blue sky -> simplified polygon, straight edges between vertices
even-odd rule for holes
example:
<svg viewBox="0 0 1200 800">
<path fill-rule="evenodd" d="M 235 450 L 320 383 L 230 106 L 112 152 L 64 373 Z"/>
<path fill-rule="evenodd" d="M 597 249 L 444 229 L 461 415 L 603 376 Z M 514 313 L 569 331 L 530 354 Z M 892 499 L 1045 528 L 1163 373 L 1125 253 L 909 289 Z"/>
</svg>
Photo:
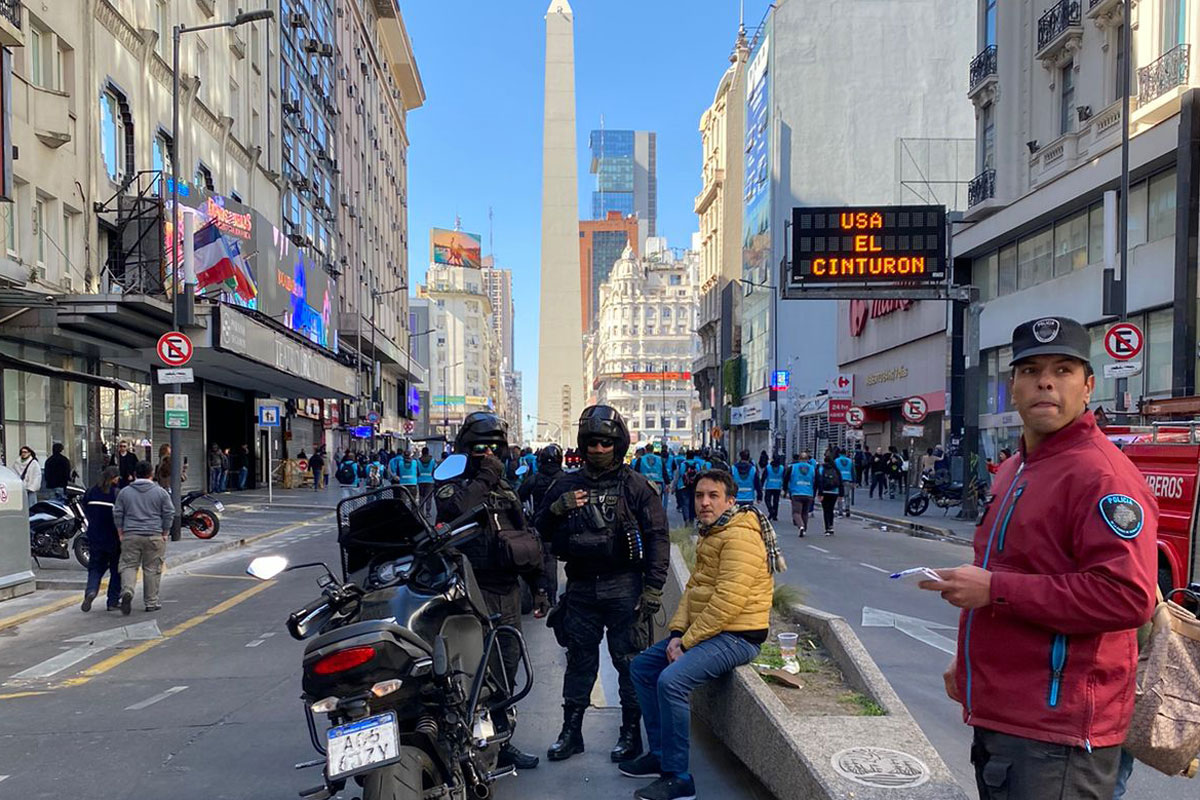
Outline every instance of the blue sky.
<svg viewBox="0 0 1200 800">
<path fill-rule="evenodd" d="M 513 269 L 516 311 L 516 367 L 523 372 L 525 414 L 536 414 L 544 23 L 548 0 L 424 0 L 400 3 L 427 94 L 427 104 L 409 114 L 409 176 L 410 282 L 422 282 L 429 259 L 428 228 L 453 226 L 457 214 L 464 228 L 483 235 L 484 254 L 488 253 L 488 208 L 493 207 L 494 252 L 499 266 Z M 605 128 L 657 131 L 658 181 L 658 230 L 673 246 L 687 247 L 698 223 L 691 206 L 700 186 L 701 147 L 697 124 L 728 64 L 738 22 L 739 0 L 571 0 L 575 15 L 576 99 L 581 214 L 590 213 L 593 178 L 587 171 L 587 135 L 604 117 Z M 746 0 L 747 27 L 757 26 L 768 6 L 766 0 Z"/>
</svg>

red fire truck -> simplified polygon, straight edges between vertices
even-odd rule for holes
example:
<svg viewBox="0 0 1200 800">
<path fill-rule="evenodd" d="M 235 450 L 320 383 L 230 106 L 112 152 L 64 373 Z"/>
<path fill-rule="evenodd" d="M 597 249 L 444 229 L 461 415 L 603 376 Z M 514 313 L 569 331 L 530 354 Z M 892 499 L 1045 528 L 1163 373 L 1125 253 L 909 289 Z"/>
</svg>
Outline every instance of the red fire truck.
<svg viewBox="0 0 1200 800">
<path fill-rule="evenodd" d="M 1107 426 L 1104 430 L 1109 439 L 1119 446 L 1143 474 L 1159 505 L 1158 554 L 1158 583 L 1165 596 L 1173 588 L 1200 589 L 1200 516 L 1197 512 L 1197 492 L 1200 485 L 1200 422 L 1168 422 L 1141 426 Z"/>
</svg>

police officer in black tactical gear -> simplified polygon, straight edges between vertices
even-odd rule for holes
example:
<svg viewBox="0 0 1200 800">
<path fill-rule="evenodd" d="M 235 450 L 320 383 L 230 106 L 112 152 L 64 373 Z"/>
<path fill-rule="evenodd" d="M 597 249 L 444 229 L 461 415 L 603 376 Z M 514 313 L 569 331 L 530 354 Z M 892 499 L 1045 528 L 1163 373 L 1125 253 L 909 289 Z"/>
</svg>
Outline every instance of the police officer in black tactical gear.
<svg viewBox="0 0 1200 800">
<path fill-rule="evenodd" d="M 539 508 L 548 489 L 562 475 L 563 451 L 557 444 L 549 444 L 537 453 L 537 473 L 522 483 L 517 491 L 522 501 L 531 503 L 533 509 Z M 551 552 L 545 537 L 543 535 L 543 572 L 541 582 L 534 600 L 534 616 L 539 619 L 545 616 L 550 606 L 557 602 L 558 582 L 557 560 Z"/>
<path fill-rule="evenodd" d="M 641 715 L 628 667 L 635 656 L 649 644 L 651 619 L 660 608 L 669 559 L 668 522 L 657 489 L 623 462 L 631 440 L 623 418 L 613 407 L 598 405 L 585 409 L 578 424 L 578 443 L 585 465 L 578 473 L 564 473 L 547 491 L 537 515 L 537 528 L 556 556 L 566 563 L 567 586 L 555 628 L 567 648 L 567 665 L 564 680 L 564 724 L 557 742 L 547 751 L 550 760 L 562 760 L 583 751 L 582 722 L 599 669 L 599 645 L 606 631 L 610 655 L 618 673 L 623 718 L 619 738 L 610 755 L 613 762 L 622 762 L 642 754 Z"/>
<path fill-rule="evenodd" d="M 475 412 L 466 417 L 455 441 L 455 451 L 468 456 L 468 467 L 459 477 L 439 483 L 436 492 L 438 522 L 452 521 L 478 505 L 484 508 L 479 520 L 483 528 L 483 534 L 465 543 L 459 548 L 469 561 L 490 613 L 500 615 L 499 624 L 521 628 L 520 577 L 536 590 L 542 567 L 542 556 L 539 542 L 529 527 L 518 497 L 504 477 L 503 459 L 507 456 L 507 422 L 490 412 Z M 504 669 L 511 689 L 520 660 L 520 649 L 514 637 L 501 635 L 499 641 Z M 538 756 L 523 753 L 508 741 L 499 755 L 499 766 L 530 770 L 539 764 Z"/>
</svg>

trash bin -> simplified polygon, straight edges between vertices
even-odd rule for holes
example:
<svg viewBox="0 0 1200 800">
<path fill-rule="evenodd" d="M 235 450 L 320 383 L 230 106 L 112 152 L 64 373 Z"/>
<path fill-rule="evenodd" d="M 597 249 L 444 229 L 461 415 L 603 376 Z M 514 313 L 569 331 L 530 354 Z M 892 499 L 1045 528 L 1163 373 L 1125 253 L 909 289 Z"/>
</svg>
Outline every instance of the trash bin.
<svg viewBox="0 0 1200 800">
<path fill-rule="evenodd" d="M 31 593 L 35 590 L 35 576 L 31 569 L 28 512 L 26 505 L 26 495 L 22 481 L 16 472 L 0 464 L 0 600 Z"/>
</svg>

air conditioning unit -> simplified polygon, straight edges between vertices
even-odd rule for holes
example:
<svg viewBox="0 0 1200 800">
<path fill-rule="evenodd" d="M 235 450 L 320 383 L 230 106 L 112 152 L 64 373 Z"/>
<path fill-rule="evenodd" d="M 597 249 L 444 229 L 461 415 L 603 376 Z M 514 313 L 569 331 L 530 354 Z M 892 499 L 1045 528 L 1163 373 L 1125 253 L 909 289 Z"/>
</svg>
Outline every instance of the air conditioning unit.
<svg viewBox="0 0 1200 800">
<path fill-rule="evenodd" d="M 332 58 L 334 55 L 334 50 L 332 44 L 325 44 L 320 47 L 319 56 L 327 58 Z"/>
<path fill-rule="evenodd" d="M 288 237 L 291 242 L 298 247 L 304 246 L 305 240 L 304 235 L 298 232 L 290 233 Z"/>
<path fill-rule="evenodd" d="M 299 114 L 301 110 L 300 105 L 298 100 L 293 98 L 284 101 L 281 105 L 282 110 L 284 114 Z"/>
<path fill-rule="evenodd" d="M 333 174 L 339 174 L 340 172 L 339 163 L 337 159 L 330 159 L 330 169 Z"/>
<path fill-rule="evenodd" d="M 74 292 L 74 282 L 72 276 L 66 275 L 60 281 L 60 287 L 67 292 Z"/>
<path fill-rule="evenodd" d="M 297 12 L 291 14 L 289 18 L 289 23 L 292 28 L 301 28 L 309 26 L 309 16 L 305 13 Z"/>
<path fill-rule="evenodd" d="M 346 193 L 343 191 L 340 195 L 340 204 L 344 207 L 349 207 L 349 199 Z"/>
<path fill-rule="evenodd" d="M 311 54 L 319 54 L 322 47 L 322 42 L 318 39 L 314 38 L 305 39 L 302 50 L 306 53 Z"/>
</svg>

